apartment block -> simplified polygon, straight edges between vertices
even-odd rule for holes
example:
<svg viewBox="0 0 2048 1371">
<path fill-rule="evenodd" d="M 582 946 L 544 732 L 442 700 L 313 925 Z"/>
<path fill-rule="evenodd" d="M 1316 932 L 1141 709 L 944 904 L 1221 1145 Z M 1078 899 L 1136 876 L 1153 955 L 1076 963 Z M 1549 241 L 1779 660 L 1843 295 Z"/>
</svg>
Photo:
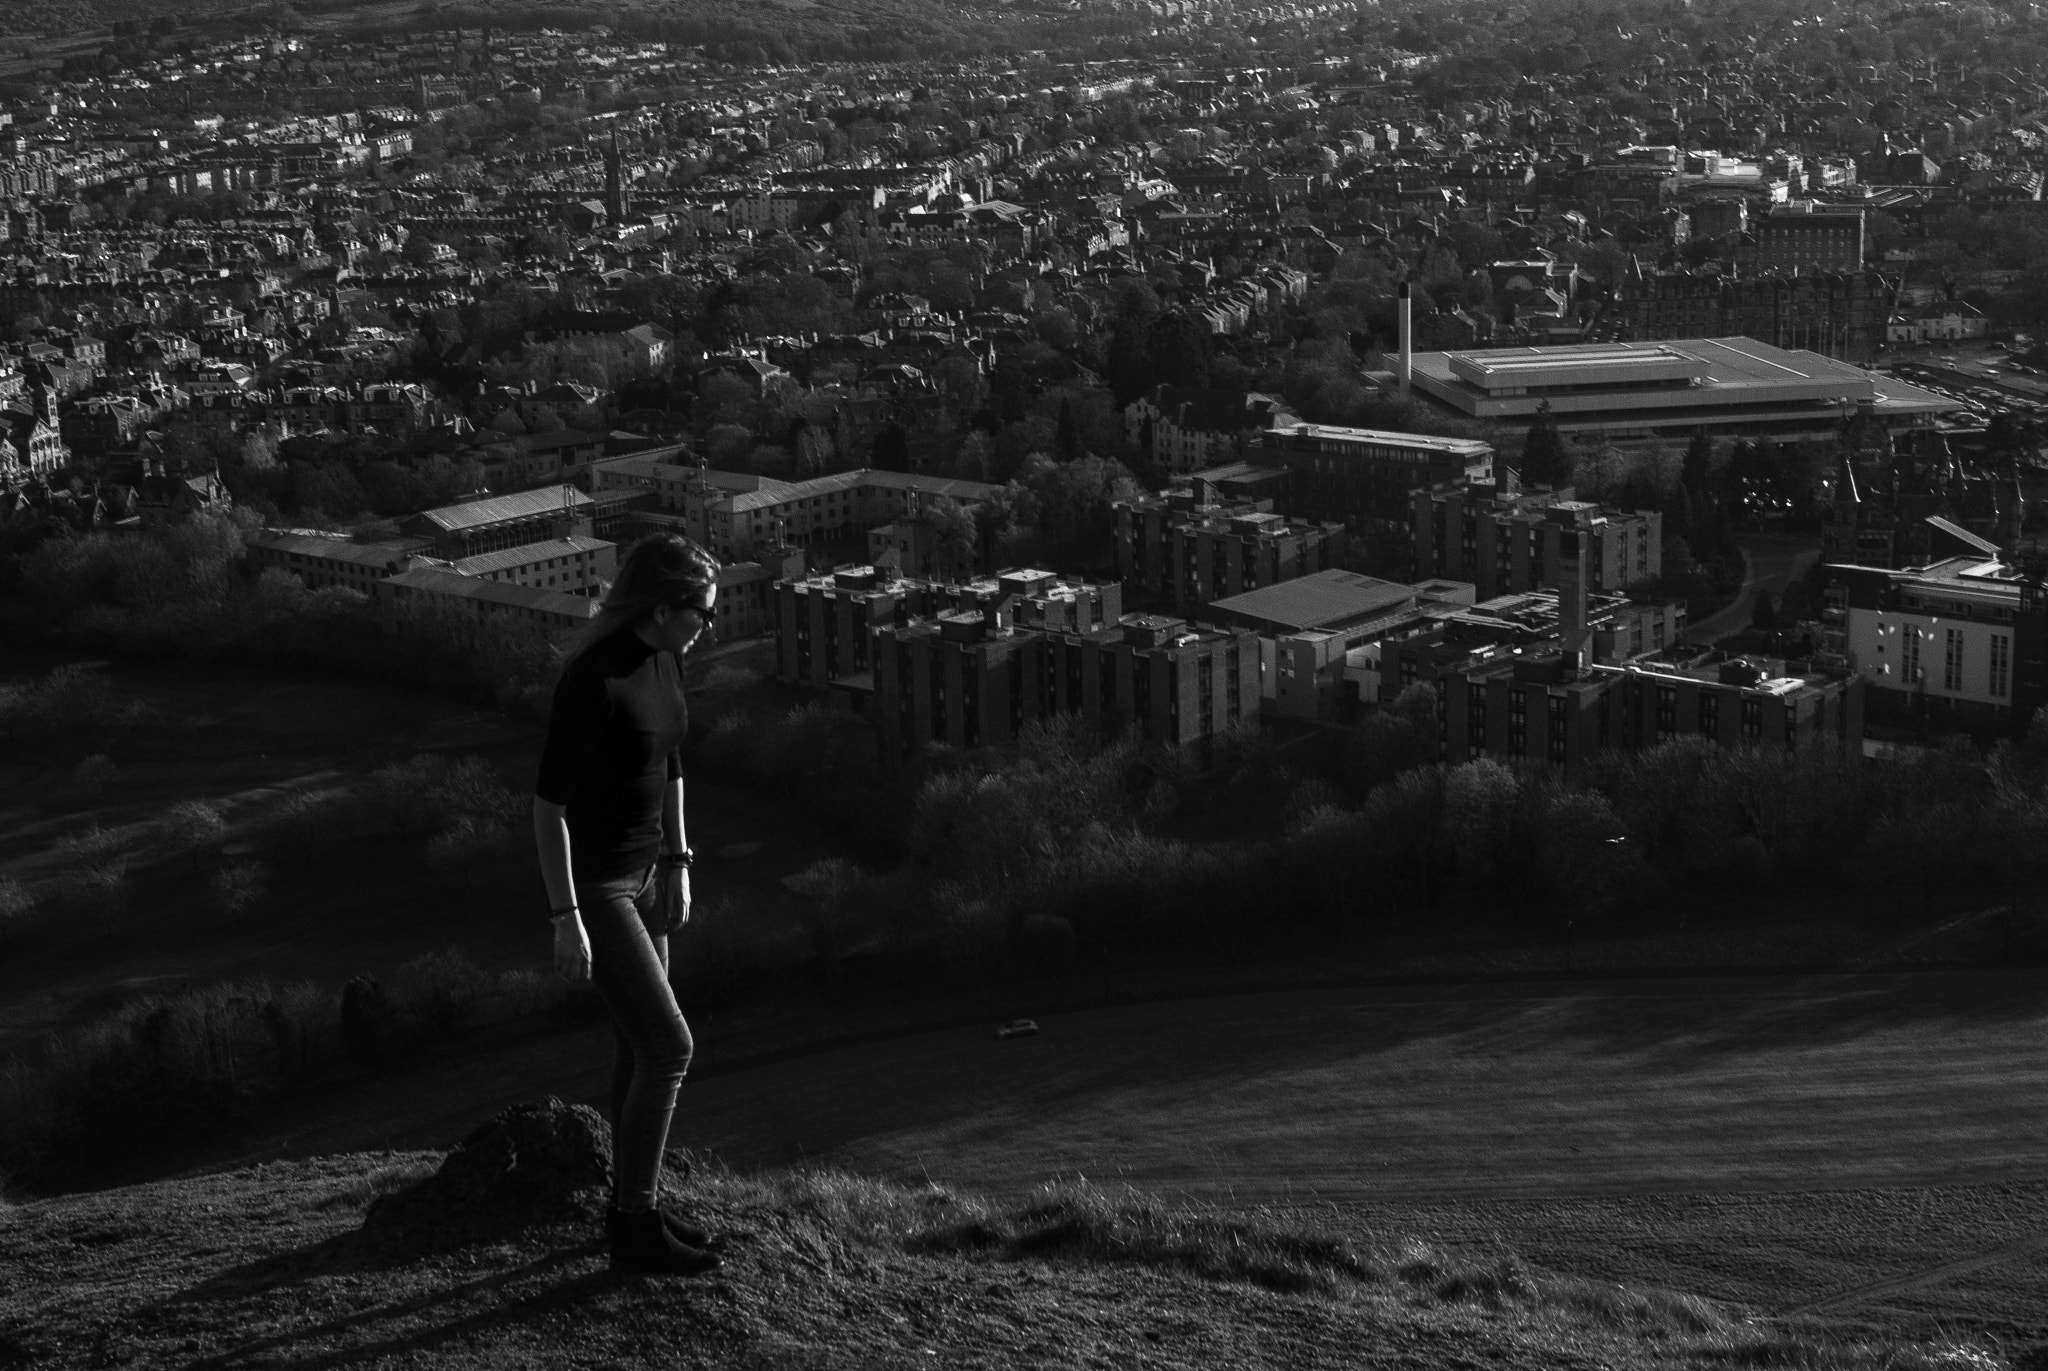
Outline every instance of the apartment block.
<svg viewBox="0 0 2048 1371">
<path fill-rule="evenodd" d="M 878 636 L 873 712 L 885 755 L 906 756 L 931 742 L 966 749 L 1011 740 L 1032 720 L 1071 714 L 1102 728 L 1136 727 L 1149 741 L 1192 750 L 1205 763 L 1214 738 L 1258 710 L 1257 644 L 1249 630 L 1209 630 L 1169 616 L 1130 615 L 1095 633 L 1019 626 L 1005 602 L 910 622 Z"/>
<path fill-rule="evenodd" d="M 2048 697 L 2048 590 L 2027 582 L 2016 568 L 1992 556 L 1956 557 L 1909 570 L 1830 565 L 1829 607 L 1824 612 L 1831 638 L 1869 689 L 1872 717 L 1889 722 L 1977 731 L 2023 732 L 2034 710 Z"/>
<path fill-rule="evenodd" d="M 1132 598 L 1172 605 L 1174 614 L 1188 616 L 1215 600 L 1329 569 L 1344 561 L 1345 525 L 1285 518 L 1261 503 L 1200 504 L 1195 493 L 1170 493 L 1162 498 L 1116 502 L 1117 570 Z"/>
<path fill-rule="evenodd" d="M 1588 589 L 1612 593 L 1662 574 L 1662 515 L 1654 511 L 1624 512 L 1576 500 L 1572 488 L 1507 491 L 1496 485 L 1460 483 L 1413 493 L 1412 531 L 1417 574 L 1473 582 L 1481 599 L 1563 585 L 1576 573 L 1566 565 L 1572 549 L 1584 545 Z"/>
<path fill-rule="evenodd" d="M 1482 441 L 1302 423 L 1279 427 L 1262 434 L 1250 458 L 1257 464 L 1286 467 L 1298 472 L 1292 512 L 1312 519 L 1344 522 L 1352 531 L 1395 531 L 1405 528 L 1410 517 L 1410 492 L 1459 480 L 1486 482 L 1494 478 L 1494 449 Z"/>
<path fill-rule="evenodd" d="M 910 621 L 953 613 L 981 614 L 1004 604 L 1012 621 L 1045 630 L 1090 633 L 1119 622 L 1124 596 L 1120 585 L 1068 581 L 1043 570 L 1015 570 L 965 583 L 949 583 L 899 576 L 870 565 L 784 579 L 776 584 L 778 678 L 822 688 L 875 670 L 875 634 Z"/>
</svg>

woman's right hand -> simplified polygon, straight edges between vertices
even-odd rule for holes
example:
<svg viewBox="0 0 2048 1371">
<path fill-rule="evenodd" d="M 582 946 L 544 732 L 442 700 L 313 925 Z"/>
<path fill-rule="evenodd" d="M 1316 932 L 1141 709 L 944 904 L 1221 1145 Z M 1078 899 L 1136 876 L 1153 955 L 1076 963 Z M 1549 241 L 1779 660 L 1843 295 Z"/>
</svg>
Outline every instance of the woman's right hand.
<svg viewBox="0 0 2048 1371">
<path fill-rule="evenodd" d="M 553 917 L 553 961 L 555 970 L 574 985 L 591 980 L 591 952 L 587 936 L 577 911 L 573 909 Z"/>
</svg>

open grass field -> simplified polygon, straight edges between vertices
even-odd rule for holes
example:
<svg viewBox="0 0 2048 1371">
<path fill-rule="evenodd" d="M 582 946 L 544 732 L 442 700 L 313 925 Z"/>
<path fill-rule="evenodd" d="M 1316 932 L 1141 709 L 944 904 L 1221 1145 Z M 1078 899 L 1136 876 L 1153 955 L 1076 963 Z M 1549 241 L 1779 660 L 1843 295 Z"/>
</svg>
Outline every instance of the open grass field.
<svg viewBox="0 0 2048 1371">
<path fill-rule="evenodd" d="M 2048 986 L 2037 972 L 1336 991 L 1210 999 L 1048 1017 L 1038 1037 L 1003 1042 L 967 1029 L 859 1047 L 689 1084 L 681 1126 L 690 1140 L 738 1164 L 814 1161 L 855 1171 L 1001 1191 L 1075 1173 L 1234 1206 L 1284 1208 L 1350 1232 L 1394 1228 L 1461 1244 L 1501 1243 L 1554 1270 L 1673 1286 L 1785 1313 L 1803 1309 L 1927 1327 L 1946 1319 L 2048 1337 Z"/>
</svg>

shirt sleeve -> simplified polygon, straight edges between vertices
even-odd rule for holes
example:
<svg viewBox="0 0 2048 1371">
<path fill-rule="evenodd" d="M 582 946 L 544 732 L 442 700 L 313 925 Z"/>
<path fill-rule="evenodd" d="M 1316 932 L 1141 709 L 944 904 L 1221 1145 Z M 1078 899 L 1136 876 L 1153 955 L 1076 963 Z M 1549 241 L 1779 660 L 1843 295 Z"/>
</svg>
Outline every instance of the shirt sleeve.
<svg viewBox="0 0 2048 1371">
<path fill-rule="evenodd" d="M 541 800 L 566 807 L 579 779 L 591 766 L 603 723 L 605 704 L 601 681 L 591 674 L 569 670 L 556 685 L 534 793 Z"/>
</svg>

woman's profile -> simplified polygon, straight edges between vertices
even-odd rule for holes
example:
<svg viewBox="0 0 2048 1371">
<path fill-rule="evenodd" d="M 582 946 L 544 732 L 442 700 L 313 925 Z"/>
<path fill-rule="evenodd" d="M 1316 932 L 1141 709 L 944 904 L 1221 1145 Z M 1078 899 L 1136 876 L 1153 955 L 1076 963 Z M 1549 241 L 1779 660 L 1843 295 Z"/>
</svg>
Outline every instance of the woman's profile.
<svg viewBox="0 0 2048 1371">
<path fill-rule="evenodd" d="M 605 1224 L 614 1269 L 697 1275 L 719 1266 L 713 1236 L 659 1205 L 659 1188 L 671 1116 L 693 1053 L 693 1039 L 670 986 L 668 941 L 690 917 L 692 852 L 686 838 L 680 746 L 689 726 L 679 658 L 715 622 L 718 565 L 708 553 L 680 536 L 659 534 L 628 550 L 598 614 L 572 644 L 556 687 L 535 790 L 533 817 L 541 870 L 552 912 L 555 966 L 570 979 L 593 981 L 613 1020 L 616 1052 L 610 1095 L 614 1189 Z"/>
</svg>

